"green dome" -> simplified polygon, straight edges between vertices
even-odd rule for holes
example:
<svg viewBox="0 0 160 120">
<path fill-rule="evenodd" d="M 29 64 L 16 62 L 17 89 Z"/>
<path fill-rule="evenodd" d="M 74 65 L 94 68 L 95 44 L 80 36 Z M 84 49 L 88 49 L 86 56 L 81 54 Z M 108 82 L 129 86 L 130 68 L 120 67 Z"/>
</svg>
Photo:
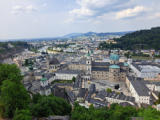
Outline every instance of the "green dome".
<svg viewBox="0 0 160 120">
<path fill-rule="evenodd" d="M 89 52 L 87 55 L 89 58 L 91 56 Z"/>
<path fill-rule="evenodd" d="M 47 81 L 47 78 L 42 78 L 41 80 L 42 82 Z"/>
<path fill-rule="evenodd" d="M 128 64 L 128 63 L 125 62 L 124 65 L 126 67 L 130 66 Z"/>
<path fill-rule="evenodd" d="M 109 67 L 109 68 L 114 69 L 120 69 L 120 66 L 116 65 L 112 65 L 110 66 Z"/>
<path fill-rule="evenodd" d="M 90 53 L 93 54 L 93 50 L 91 50 Z"/>
<path fill-rule="evenodd" d="M 86 57 L 90 57 L 91 55 L 89 51 L 86 53 Z"/>
<path fill-rule="evenodd" d="M 110 60 L 117 61 L 119 60 L 119 55 L 115 54 L 111 54 L 110 56 Z"/>
</svg>

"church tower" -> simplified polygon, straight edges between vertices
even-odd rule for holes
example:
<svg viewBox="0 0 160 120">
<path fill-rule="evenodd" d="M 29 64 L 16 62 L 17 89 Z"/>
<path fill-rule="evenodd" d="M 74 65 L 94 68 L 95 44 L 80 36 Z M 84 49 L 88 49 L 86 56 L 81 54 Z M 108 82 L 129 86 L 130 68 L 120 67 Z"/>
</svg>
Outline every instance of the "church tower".
<svg viewBox="0 0 160 120">
<path fill-rule="evenodd" d="M 90 75 L 91 73 L 92 63 L 92 59 L 91 59 L 89 51 L 88 52 L 86 61 L 87 69 L 87 73 L 88 71 Z"/>
</svg>

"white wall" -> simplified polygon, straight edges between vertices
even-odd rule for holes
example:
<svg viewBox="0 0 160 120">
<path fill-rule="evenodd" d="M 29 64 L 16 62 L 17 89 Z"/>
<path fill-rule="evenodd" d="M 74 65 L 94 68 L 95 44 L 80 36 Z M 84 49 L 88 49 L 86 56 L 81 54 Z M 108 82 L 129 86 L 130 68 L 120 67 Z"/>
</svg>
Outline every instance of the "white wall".
<svg viewBox="0 0 160 120">
<path fill-rule="evenodd" d="M 78 74 L 68 74 L 56 73 L 55 75 L 55 79 L 62 80 L 72 80 L 73 77 L 77 78 Z"/>
</svg>

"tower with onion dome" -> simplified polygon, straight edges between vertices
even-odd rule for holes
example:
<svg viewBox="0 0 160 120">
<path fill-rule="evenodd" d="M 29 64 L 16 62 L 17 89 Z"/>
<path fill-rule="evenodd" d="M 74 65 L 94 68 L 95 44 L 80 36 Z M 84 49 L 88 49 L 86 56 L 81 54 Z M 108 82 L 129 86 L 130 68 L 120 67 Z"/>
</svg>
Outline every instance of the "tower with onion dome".
<svg viewBox="0 0 160 120">
<path fill-rule="evenodd" d="M 119 62 L 119 55 L 112 53 L 110 55 L 110 63 L 113 64 L 118 64 Z"/>
</svg>

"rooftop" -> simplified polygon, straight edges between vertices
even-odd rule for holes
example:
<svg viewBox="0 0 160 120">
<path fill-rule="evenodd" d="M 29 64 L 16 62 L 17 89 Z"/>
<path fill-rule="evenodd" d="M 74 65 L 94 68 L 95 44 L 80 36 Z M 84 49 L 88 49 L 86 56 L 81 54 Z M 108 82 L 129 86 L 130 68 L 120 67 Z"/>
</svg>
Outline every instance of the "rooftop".
<svg viewBox="0 0 160 120">
<path fill-rule="evenodd" d="M 124 65 L 126 67 L 130 66 L 128 64 L 128 63 L 125 62 Z"/>
<path fill-rule="evenodd" d="M 47 81 L 47 78 L 42 78 L 41 81 Z"/>
<path fill-rule="evenodd" d="M 111 54 L 110 56 L 110 60 L 117 61 L 119 60 L 119 55 L 115 54 Z"/>
<path fill-rule="evenodd" d="M 62 74 L 80 74 L 82 72 L 78 70 L 60 70 L 55 73 Z"/>
<path fill-rule="evenodd" d="M 160 73 L 160 66 L 159 66 L 155 64 L 146 63 L 140 62 L 142 63 L 133 63 L 132 65 L 136 68 L 141 72 L 145 73 L 149 72 Z"/>
<path fill-rule="evenodd" d="M 142 78 L 137 78 L 129 76 L 128 79 L 131 83 L 134 88 L 139 96 L 149 96 L 149 89 L 146 87 L 145 82 Z"/>
<path fill-rule="evenodd" d="M 92 71 L 109 71 L 109 69 L 104 67 L 92 67 Z"/>
<path fill-rule="evenodd" d="M 120 69 L 120 66 L 116 65 L 112 65 L 110 66 L 109 67 L 109 68 L 114 69 Z"/>
<path fill-rule="evenodd" d="M 60 63 L 57 58 L 53 57 L 50 57 L 49 60 L 49 64 L 56 65 L 56 64 L 60 64 Z"/>
<path fill-rule="evenodd" d="M 99 66 L 105 66 L 106 67 L 110 65 L 110 63 L 108 62 L 92 62 L 92 66 L 98 67 Z"/>
</svg>

